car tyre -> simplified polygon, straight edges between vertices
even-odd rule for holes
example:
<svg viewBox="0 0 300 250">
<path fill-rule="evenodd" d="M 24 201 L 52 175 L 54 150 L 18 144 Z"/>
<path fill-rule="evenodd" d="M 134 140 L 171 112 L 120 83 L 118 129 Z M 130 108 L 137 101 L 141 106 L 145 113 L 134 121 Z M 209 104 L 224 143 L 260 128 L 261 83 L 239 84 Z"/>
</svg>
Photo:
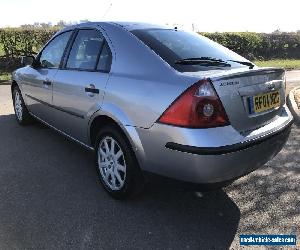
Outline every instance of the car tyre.
<svg viewBox="0 0 300 250">
<path fill-rule="evenodd" d="M 100 181 L 105 189 L 113 198 L 120 199 L 124 199 L 135 196 L 143 191 L 144 183 L 144 178 L 137 161 L 131 145 L 126 137 L 116 125 L 107 125 L 100 130 L 96 138 L 95 148 L 96 162 L 96 166 Z"/>
<path fill-rule="evenodd" d="M 29 124 L 32 120 L 32 117 L 29 112 L 26 106 L 21 93 L 20 89 L 16 86 L 13 90 L 13 96 L 12 94 L 13 99 L 13 103 L 15 114 L 16 119 L 19 124 L 21 125 L 25 125 Z"/>
</svg>

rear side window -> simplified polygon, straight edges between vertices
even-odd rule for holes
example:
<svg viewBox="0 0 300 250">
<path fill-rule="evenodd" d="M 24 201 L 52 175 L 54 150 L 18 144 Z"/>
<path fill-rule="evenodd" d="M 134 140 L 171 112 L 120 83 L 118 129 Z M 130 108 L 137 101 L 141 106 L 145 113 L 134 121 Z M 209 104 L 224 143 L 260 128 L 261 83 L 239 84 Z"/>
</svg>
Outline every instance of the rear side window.
<svg viewBox="0 0 300 250">
<path fill-rule="evenodd" d="M 48 44 L 43 50 L 41 53 L 39 60 L 42 68 L 58 68 L 60 64 L 65 49 L 72 33 L 72 31 L 68 31 L 70 32 L 65 32 L 57 36 L 51 41 Z"/>
<path fill-rule="evenodd" d="M 110 70 L 112 59 L 112 57 L 110 49 L 106 41 L 101 52 L 99 60 L 97 67 L 98 70 L 106 72 L 109 72 Z"/>
<path fill-rule="evenodd" d="M 170 29 L 141 29 L 130 31 L 170 65 L 177 70 L 181 72 L 192 71 L 208 70 L 208 68 L 200 65 L 185 65 L 175 64 L 176 61 L 188 58 L 210 57 L 227 61 L 227 60 L 248 61 L 234 52 L 200 35 L 188 32 Z M 245 66 L 230 61 L 231 67 L 245 67 Z"/>
<path fill-rule="evenodd" d="M 105 42 L 104 37 L 98 31 L 94 30 L 79 30 L 71 49 L 67 62 L 66 67 L 70 69 L 93 70 L 95 70 L 97 65 L 100 54 Z"/>
</svg>

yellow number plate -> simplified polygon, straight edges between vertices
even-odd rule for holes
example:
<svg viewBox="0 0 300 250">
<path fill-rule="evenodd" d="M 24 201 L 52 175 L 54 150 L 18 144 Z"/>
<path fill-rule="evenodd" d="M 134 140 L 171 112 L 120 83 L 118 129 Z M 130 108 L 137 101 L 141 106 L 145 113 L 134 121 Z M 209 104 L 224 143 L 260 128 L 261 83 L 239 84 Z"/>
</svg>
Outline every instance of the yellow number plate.
<svg viewBox="0 0 300 250">
<path fill-rule="evenodd" d="M 279 91 L 274 91 L 272 92 L 267 93 L 259 95 L 258 95 L 251 97 L 248 98 L 249 106 L 250 113 L 260 113 L 276 107 L 280 106 L 281 101 L 280 99 L 280 95 Z"/>
</svg>

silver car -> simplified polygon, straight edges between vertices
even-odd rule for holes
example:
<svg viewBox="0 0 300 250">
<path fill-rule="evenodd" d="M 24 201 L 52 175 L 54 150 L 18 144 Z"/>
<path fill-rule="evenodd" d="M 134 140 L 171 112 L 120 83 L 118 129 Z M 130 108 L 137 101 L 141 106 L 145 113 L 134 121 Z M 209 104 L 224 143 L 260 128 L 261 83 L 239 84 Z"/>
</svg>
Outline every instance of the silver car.
<svg viewBox="0 0 300 250">
<path fill-rule="evenodd" d="M 25 67 L 15 70 L 11 87 L 16 119 L 21 125 L 27 124 L 33 117 L 87 148 L 95 151 L 97 169 L 99 174 L 99 179 L 106 190 L 115 198 L 124 198 L 130 196 L 140 190 L 144 182 L 144 172 L 150 172 L 192 183 L 222 186 L 260 167 L 277 154 L 283 147 L 289 135 L 293 119 L 285 103 L 285 70 L 274 68 L 260 68 L 244 58 L 222 46 L 202 36 L 174 28 L 138 23 L 96 22 L 68 27 L 59 32 L 50 40 L 36 57 L 27 56 L 22 59 Z"/>
</svg>

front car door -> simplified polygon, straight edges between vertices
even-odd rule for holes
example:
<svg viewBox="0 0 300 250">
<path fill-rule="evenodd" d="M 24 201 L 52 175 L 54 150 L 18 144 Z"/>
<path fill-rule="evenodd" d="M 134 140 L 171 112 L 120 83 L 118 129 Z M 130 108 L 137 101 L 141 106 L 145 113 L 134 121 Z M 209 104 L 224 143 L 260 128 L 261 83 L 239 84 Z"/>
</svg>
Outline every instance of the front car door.
<svg viewBox="0 0 300 250">
<path fill-rule="evenodd" d="M 92 29 L 79 29 L 77 32 L 72 45 L 69 50 L 64 65 L 57 73 L 53 82 L 53 104 L 56 108 L 54 116 L 54 126 L 75 139 L 87 144 L 88 143 L 87 130 L 89 119 L 93 113 L 99 109 L 103 99 L 105 89 L 109 74 L 112 57 L 110 49 L 102 34 L 98 30 Z"/>
<path fill-rule="evenodd" d="M 22 83 L 24 95 L 26 99 L 26 103 L 29 111 L 39 118 L 47 122 L 51 123 L 52 99 L 52 82 L 61 63 L 63 55 L 68 43 L 72 33 L 72 31 L 68 31 L 58 35 L 51 40 L 44 48 L 38 56 L 37 55 L 36 61 L 33 66 L 27 67 L 25 74 L 23 76 Z"/>
</svg>

